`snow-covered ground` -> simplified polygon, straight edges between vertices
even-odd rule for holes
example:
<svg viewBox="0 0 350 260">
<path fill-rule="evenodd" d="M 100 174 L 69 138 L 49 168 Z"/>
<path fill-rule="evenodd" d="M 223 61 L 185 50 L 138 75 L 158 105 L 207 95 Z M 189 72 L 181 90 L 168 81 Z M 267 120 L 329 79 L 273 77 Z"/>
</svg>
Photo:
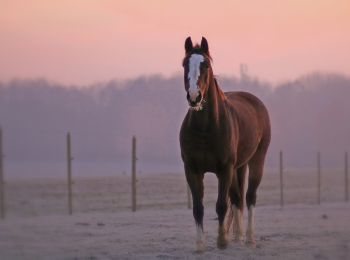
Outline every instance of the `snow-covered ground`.
<svg viewBox="0 0 350 260">
<path fill-rule="evenodd" d="M 205 213 L 205 231 L 207 239 L 207 250 L 201 254 L 195 253 L 195 229 L 191 210 L 185 209 L 141 210 L 134 213 L 130 212 L 106 213 L 81 213 L 70 216 L 41 216 L 25 218 L 8 219 L 0 222 L 0 259 L 194 259 L 198 258 L 211 259 L 350 259 L 350 203 L 328 203 L 320 206 L 304 205 L 298 205 L 288 206 L 283 209 L 273 206 L 262 206 L 256 208 L 256 227 L 257 245 L 254 249 L 231 241 L 227 249 L 221 250 L 216 248 L 217 223 L 214 208 L 208 208 Z"/>
<path fill-rule="evenodd" d="M 256 212 L 256 229 L 257 247 L 253 248 L 231 242 L 225 250 L 216 249 L 217 223 L 215 209 L 215 202 L 217 194 L 217 181 L 214 175 L 207 175 L 205 179 L 205 216 L 204 223 L 207 240 L 207 249 L 202 255 L 195 252 L 196 231 L 191 210 L 187 209 L 187 195 L 184 174 L 160 174 L 140 175 L 138 179 L 138 210 L 133 214 L 130 209 L 130 176 L 122 174 L 112 177 L 75 178 L 73 187 L 74 195 L 74 215 L 67 216 L 67 202 L 66 185 L 64 180 L 50 179 L 10 180 L 6 182 L 6 204 L 7 212 L 5 220 L 0 220 L 0 260 L 15 259 L 198 259 L 350 259 L 350 203 L 342 203 L 344 195 L 342 171 L 323 173 L 322 202 L 320 206 L 315 204 L 317 191 L 315 183 L 315 172 L 287 172 L 285 178 L 285 206 L 282 210 L 279 206 L 279 177 L 277 173 L 267 172 L 259 189 Z"/>
</svg>

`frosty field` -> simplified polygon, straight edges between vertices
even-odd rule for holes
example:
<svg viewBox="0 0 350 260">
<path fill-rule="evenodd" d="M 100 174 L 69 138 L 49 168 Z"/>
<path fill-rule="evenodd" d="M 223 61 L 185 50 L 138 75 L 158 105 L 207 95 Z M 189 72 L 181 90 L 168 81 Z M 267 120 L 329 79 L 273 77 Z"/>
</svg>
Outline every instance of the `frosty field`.
<svg viewBox="0 0 350 260">
<path fill-rule="evenodd" d="M 205 214 L 204 223 L 207 240 L 207 250 L 202 254 L 195 253 L 195 228 L 191 210 L 187 209 L 187 195 L 184 175 L 171 173 L 138 175 L 138 211 L 131 213 L 130 176 L 121 174 L 113 177 L 74 178 L 74 208 L 72 217 L 67 215 L 67 204 L 66 185 L 64 180 L 52 179 L 13 180 L 6 182 L 6 198 L 7 214 L 5 220 L 0 221 L 0 259 L 195 259 L 199 258 L 210 259 L 350 259 L 350 203 L 342 202 L 344 194 L 341 171 L 331 171 L 323 174 L 321 206 L 316 205 L 316 188 L 314 180 L 317 175 L 312 172 L 287 171 L 285 178 L 285 206 L 282 210 L 279 205 L 279 178 L 276 172 L 267 172 L 259 189 L 256 216 L 256 225 L 257 247 L 253 248 L 231 242 L 226 250 L 216 249 L 217 223 L 215 209 L 217 186 L 216 177 L 209 173 L 205 179 Z"/>
</svg>

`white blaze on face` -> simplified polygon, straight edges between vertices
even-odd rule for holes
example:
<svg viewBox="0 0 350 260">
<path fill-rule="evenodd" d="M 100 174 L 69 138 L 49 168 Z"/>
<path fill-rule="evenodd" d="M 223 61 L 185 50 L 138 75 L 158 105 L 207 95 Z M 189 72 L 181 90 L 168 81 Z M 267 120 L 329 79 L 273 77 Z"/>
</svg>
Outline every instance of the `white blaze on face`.
<svg viewBox="0 0 350 260">
<path fill-rule="evenodd" d="M 203 55 L 197 54 L 192 54 L 189 60 L 189 70 L 188 74 L 189 86 L 188 92 L 189 92 L 190 99 L 194 102 L 199 94 L 199 88 L 197 84 L 199 76 L 200 76 L 200 65 L 204 60 L 204 59 Z"/>
</svg>

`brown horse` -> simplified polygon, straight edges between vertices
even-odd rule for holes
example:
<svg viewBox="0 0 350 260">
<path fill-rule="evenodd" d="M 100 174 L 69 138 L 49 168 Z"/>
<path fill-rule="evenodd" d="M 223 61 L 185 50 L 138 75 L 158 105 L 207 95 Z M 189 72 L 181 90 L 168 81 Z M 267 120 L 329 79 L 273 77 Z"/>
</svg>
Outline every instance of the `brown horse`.
<svg viewBox="0 0 350 260">
<path fill-rule="evenodd" d="M 243 234 L 242 221 L 244 202 L 244 183 L 246 170 L 249 166 L 248 189 L 246 195 L 246 202 L 248 210 L 248 224 L 246 236 L 246 243 L 255 244 L 254 233 L 254 209 L 256 202 L 256 192 L 262 178 L 264 162 L 271 136 L 268 112 L 263 103 L 254 95 L 244 92 L 222 92 L 213 74 L 207 39 L 203 37 L 200 45 L 193 46 L 191 38 L 189 36 L 185 42 L 186 55 L 183 61 L 185 87 L 190 108 L 182 124 L 180 135 L 181 154 L 184 165 L 187 182 L 191 190 L 193 202 L 193 213 L 197 228 L 197 250 L 204 250 L 205 246 L 203 228 L 203 217 L 204 213 L 203 200 L 203 179 L 206 172 L 214 172 L 218 179 L 218 196 L 216 206 L 219 224 L 217 244 L 218 248 L 225 248 L 228 243 L 227 234 L 228 229 L 224 224 L 228 206 L 232 206 L 234 222 L 234 234 L 237 241 L 243 241 Z M 232 221 L 232 216 L 228 222 Z"/>
</svg>

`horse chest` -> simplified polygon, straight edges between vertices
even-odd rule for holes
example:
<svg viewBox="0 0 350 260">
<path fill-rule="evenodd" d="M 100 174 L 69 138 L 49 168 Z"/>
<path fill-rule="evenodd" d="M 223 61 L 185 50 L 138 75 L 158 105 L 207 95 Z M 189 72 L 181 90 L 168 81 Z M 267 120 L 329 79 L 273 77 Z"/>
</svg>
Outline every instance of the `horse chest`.
<svg viewBox="0 0 350 260">
<path fill-rule="evenodd" d="M 195 165 L 197 169 L 204 172 L 208 171 L 213 172 L 217 172 L 217 167 L 225 162 L 229 161 L 230 156 L 231 152 L 226 151 L 230 149 L 229 147 L 221 143 L 215 136 L 202 134 L 204 135 L 198 135 L 188 136 L 182 144 L 182 148 L 184 155 L 186 161 L 192 165 Z"/>
</svg>

